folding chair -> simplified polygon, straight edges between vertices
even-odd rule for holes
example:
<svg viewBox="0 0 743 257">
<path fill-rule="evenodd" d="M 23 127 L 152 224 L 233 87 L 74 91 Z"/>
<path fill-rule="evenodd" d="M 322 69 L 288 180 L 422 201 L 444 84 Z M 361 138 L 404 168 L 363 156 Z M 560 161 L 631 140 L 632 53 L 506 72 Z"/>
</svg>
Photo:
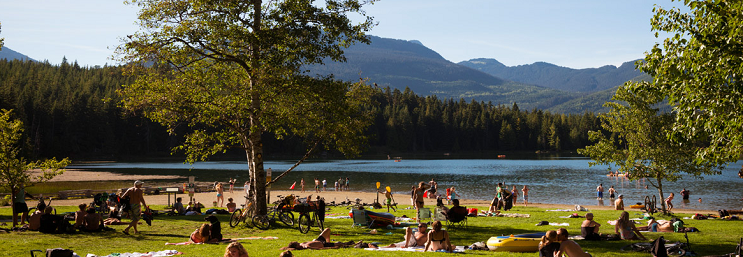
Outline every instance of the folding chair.
<svg viewBox="0 0 743 257">
<path fill-rule="evenodd" d="M 353 209 L 352 208 L 353 222 L 352 227 L 356 226 L 360 226 L 371 227 L 371 223 L 370 223 L 368 218 L 367 218 L 365 210 Z"/>
<path fill-rule="evenodd" d="M 444 222 L 447 220 L 445 214 L 443 213 L 441 208 L 437 208 L 435 209 L 434 210 L 433 221 L 437 221 Z"/>
<path fill-rule="evenodd" d="M 422 222 L 425 219 L 432 219 L 432 213 L 430 209 L 428 208 L 421 208 L 419 213 L 418 222 Z"/>
</svg>

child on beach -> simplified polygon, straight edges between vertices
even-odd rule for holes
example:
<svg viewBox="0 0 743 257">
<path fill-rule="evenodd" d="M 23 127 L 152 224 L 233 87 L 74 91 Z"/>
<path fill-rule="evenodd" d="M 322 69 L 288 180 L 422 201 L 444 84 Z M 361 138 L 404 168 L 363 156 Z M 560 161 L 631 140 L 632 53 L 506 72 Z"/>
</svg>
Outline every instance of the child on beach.
<svg viewBox="0 0 743 257">
<path fill-rule="evenodd" d="M 665 202 L 668 208 L 668 212 L 671 212 L 673 208 L 673 206 L 672 201 L 674 197 L 674 193 L 670 193 L 669 197 L 665 199 Z"/>
</svg>

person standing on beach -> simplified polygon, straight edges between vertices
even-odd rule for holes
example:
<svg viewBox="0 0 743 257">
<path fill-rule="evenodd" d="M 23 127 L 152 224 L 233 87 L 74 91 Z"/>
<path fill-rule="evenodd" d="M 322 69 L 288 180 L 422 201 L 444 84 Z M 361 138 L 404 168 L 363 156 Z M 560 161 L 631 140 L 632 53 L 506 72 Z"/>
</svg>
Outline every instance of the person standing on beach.
<svg viewBox="0 0 743 257">
<path fill-rule="evenodd" d="M 144 196 L 144 192 L 142 188 L 144 182 L 138 180 L 134 182 L 134 187 L 129 188 L 121 197 L 124 198 L 129 197 L 131 206 L 129 215 L 131 222 L 123 231 L 123 233 L 129 235 L 129 229 L 133 228 L 135 234 L 140 232 L 137 229 L 137 224 L 140 218 L 141 214 L 141 206 L 144 206 L 146 210 L 148 208 L 145 202 Z"/>
<path fill-rule="evenodd" d="M 320 180 L 317 178 L 314 179 L 315 185 L 316 194 L 317 193 L 321 192 L 320 191 Z"/>
<path fill-rule="evenodd" d="M 303 178 L 302 177 L 300 184 L 301 188 L 301 192 L 305 192 L 305 187 L 304 189 L 305 185 L 305 182 Z"/>
<path fill-rule="evenodd" d="M 608 190 L 608 191 L 610 198 L 610 202 L 611 200 L 613 204 L 613 202 L 615 197 L 616 189 L 615 191 L 613 184 Z"/>
<path fill-rule="evenodd" d="M 221 182 L 218 182 L 215 188 L 216 188 L 217 193 L 216 198 L 217 196 L 217 201 L 216 201 L 219 205 L 219 207 L 223 207 L 224 203 L 224 199 L 223 192 L 224 191 L 223 186 Z"/>
<path fill-rule="evenodd" d="M 518 196 L 519 196 L 518 191 L 516 188 L 515 184 L 512 188 L 511 192 L 512 198 L 512 205 L 516 205 Z"/>
<path fill-rule="evenodd" d="M 668 207 L 667 211 L 670 212 L 672 211 L 673 207 L 672 201 L 674 198 L 674 193 L 670 193 L 669 197 L 666 198 L 665 201 L 667 207 Z"/>
<path fill-rule="evenodd" d="M 346 177 L 345 182 L 345 190 L 348 191 L 349 191 L 349 179 L 350 178 Z"/>
<path fill-rule="evenodd" d="M 322 180 L 323 191 L 327 191 L 327 180 L 325 179 Z"/>
<path fill-rule="evenodd" d="M 230 185 L 229 189 L 231 194 L 233 193 L 234 185 L 234 184 L 236 181 L 236 179 L 233 179 L 231 177 L 229 181 Z"/>
<path fill-rule="evenodd" d="M 424 199 L 423 195 L 425 191 L 427 186 L 425 182 L 421 181 L 420 183 L 419 181 L 418 187 L 414 189 L 414 196 L 415 202 L 414 200 L 417 215 L 416 216 L 417 220 L 420 221 L 420 211 L 424 206 Z"/>
<path fill-rule="evenodd" d="M 25 197 L 27 196 L 33 199 L 33 196 L 29 194 L 25 191 L 25 185 L 21 184 L 16 193 L 12 194 L 13 198 L 13 225 L 14 227 L 18 225 L 18 214 L 21 213 L 20 225 L 24 225 L 26 220 L 28 219 L 28 209 L 27 205 L 25 201 Z"/>
<path fill-rule="evenodd" d="M 596 188 L 597 194 L 597 200 L 603 200 L 603 196 L 604 190 L 603 185 L 601 182 L 600 185 Z"/>
<path fill-rule="evenodd" d="M 524 185 L 524 186 L 521 191 L 522 191 L 524 206 L 527 206 L 528 204 L 528 194 L 529 190 L 527 186 L 528 185 Z"/>
</svg>

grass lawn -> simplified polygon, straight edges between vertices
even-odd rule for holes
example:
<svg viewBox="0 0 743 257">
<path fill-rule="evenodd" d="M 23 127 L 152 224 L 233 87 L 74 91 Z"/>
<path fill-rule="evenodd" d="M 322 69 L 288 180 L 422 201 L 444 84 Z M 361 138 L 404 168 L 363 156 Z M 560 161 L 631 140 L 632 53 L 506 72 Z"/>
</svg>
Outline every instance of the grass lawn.
<svg viewBox="0 0 743 257">
<path fill-rule="evenodd" d="M 82 256 L 87 254 L 106 255 L 113 253 L 158 251 L 172 249 L 182 252 L 189 256 L 223 256 L 226 244 L 178 245 L 165 245 L 166 242 L 186 242 L 190 234 L 203 222 L 204 216 L 162 216 L 156 216 L 152 226 L 140 225 L 141 234 L 128 236 L 121 232 L 125 226 L 112 226 L 117 231 L 97 233 L 84 233 L 53 235 L 34 232 L 14 232 L 0 234 L 0 256 L 28 256 L 31 249 L 63 248 L 72 249 Z M 466 228 L 450 229 L 452 243 L 456 245 L 470 245 L 475 242 L 486 241 L 492 236 L 526 233 L 541 232 L 560 228 L 552 226 L 534 226 L 541 221 L 545 221 L 570 224 L 567 228 L 571 235 L 579 234 L 581 219 L 558 218 L 567 215 L 571 212 L 549 212 L 544 209 L 518 206 L 509 212 L 531 214 L 531 218 L 470 217 Z M 296 227 L 289 228 L 280 223 L 273 226 L 267 231 L 244 227 L 229 228 L 229 215 L 217 215 L 222 222 L 224 238 L 235 238 L 257 236 L 276 236 L 279 240 L 241 240 L 251 256 L 278 256 L 280 252 L 279 248 L 286 246 L 290 241 L 309 241 L 315 238 L 320 231 L 315 227 L 307 234 L 301 234 Z M 684 220 L 686 226 L 698 228 L 701 232 L 688 233 L 692 248 L 699 256 L 724 254 L 732 252 L 743 233 L 743 221 L 707 220 Z M 351 227 L 352 219 L 326 219 L 326 226 L 332 229 L 332 239 L 340 241 L 361 240 L 386 244 L 402 241 L 404 230 L 388 230 L 381 227 L 376 235 L 369 234 L 369 228 Z M 381 252 L 350 248 L 333 250 L 310 250 L 294 251 L 295 256 L 411 256 L 421 253 L 403 252 Z M 595 256 L 649 256 L 645 253 L 623 252 L 618 249 L 630 243 L 626 241 L 604 241 L 600 242 L 578 241 L 584 250 Z M 600 233 L 614 233 L 614 228 L 605 222 L 618 218 L 620 211 L 604 211 L 593 211 L 596 221 L 602 224 Z M 505 253 L 469 250 L 466 254 L 494 256 L 535 256 L 535 253 Z M 651 240 L 663 236 L 670 241 L 685 241 L 683 233 L 644 233 Z M 10 208 L 0 208 L 0 220 L 8 220 L 12 219 Z M 413 209 L 394 211 L 395 216 L 415 216 Z M 75 211 L 75 206 L 55 206 L 59 213 Z M 349 210 L 345 207 L 331 207 L 330 213 L 340 213 L 347 214 Z M 641 213 L 636 211 L 630 211 L 631 217 L 640 217 Z M 443 253 L 428 253 L 432 255 L 443 256 L 449 254 Z M 658 219 L 670 219 L 670 217 L 657 216 Z M 164 206 L 151 206 L 155 209 L 162 209 Z M 680 214 L 679 217 L 692 216 L 689 214 Z M 9 228 L 9 223 L 3 228 Z"/>
</svg>

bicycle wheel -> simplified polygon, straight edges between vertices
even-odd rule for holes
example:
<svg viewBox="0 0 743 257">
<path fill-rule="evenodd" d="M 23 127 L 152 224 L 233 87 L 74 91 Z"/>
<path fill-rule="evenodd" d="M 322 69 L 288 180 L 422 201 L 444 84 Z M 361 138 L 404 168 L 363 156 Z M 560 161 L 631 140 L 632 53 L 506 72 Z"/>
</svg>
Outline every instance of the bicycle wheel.
<svg viewBox="0 0 743 257">
<path fill-rule="evenodd" d="M 294 215 L 290 212 L 281 212 L 279 215 L 279 220 L 280 218 L 281 222 L 290 227 L 292 227 L 294 224 Z"/>
<path fill-rule="evenodd" d="M 667 251 L 668 255 L 675 256 L 683 256 L 686 254 L 686 250 L 681 248 L 668 248 Z"/>
<path fill-rule="evenodd" d="M 321 232 L 322 231 L 324 230 L 324 221 L 321 219 L 320 218 L 317 213 L 314 213 L 314 217 L 316 222 L 316 224 L 319 228 Z"/>
<path fill-rule="evenodd" d="M 232 214 L 230 218 L 229 223 L 230 227 L 236 227 L 242 220 L 243 222 L 242 211 L 241 209 L 240 209 L 236 209 Z"/>
<path fill-rule="evenodd" d="M 304 234 L 308 233 L 310 229 L 311 225 L 311 222 L 309 214 L 305 213 L 301 213 L 299 218 L 298 221 L 298 227 L 300 232 Z"/>
<path fill-rule="evenodd" d="M 267 215 L 257 215 L 252 218 L 252 222 L 254 226 L 262 230 L 266 230 L 270 228 L 270 221 Z"/>
</svg>

